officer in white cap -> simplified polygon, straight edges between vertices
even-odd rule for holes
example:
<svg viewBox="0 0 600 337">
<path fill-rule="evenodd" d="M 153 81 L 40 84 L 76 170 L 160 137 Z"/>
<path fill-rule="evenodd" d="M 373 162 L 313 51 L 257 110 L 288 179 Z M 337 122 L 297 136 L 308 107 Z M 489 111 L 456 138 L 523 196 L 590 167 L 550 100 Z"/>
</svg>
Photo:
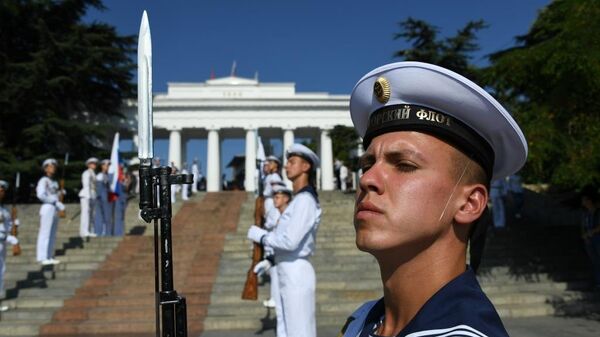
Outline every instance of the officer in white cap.
<svg viewBox="0 0 600 337">
<path fill-rule="evenodd" d="M 0 180 L 0 294 L 4 294 L 4 276 L 6 269 L 6 263 L 5 265 L 7 250 L 7 243 L 15 246 L 19 242 L 17 238 L 11 234 L 12 226 L 14 225 L 18 225 L 18 218 L 15 224 L 12 223 L 12 218 L 9 210 L 5 207 L 3 202 L 7 191 L 9 187 L 8 181 Z M 0 312 L 8 310 L 8 306 L 0 305 Z"/>
<path fill-rule="evenodd" d="M 40 227 L 37 240 L 37 250 L 36 255 L 37 261 L 43 265 L 60 264 L 60 260 L 54 259 L 54 247 L 58 222 L 59 218 L 57 212 L 65 209 L 65 205 L 59 201 L 59 184 L 54 178 L 58 165 L 57 161 L 53 158 L 45 159 L 42 165 L 44 176 L 38 182 L 36 188 L 36 193 L 37 197 L 42 203 L 40 210 Z"/>
<path fill-rule="evenodd" d="M 467 244 L 475 228 L 482 225 L 479 220 L 486 211 L 490 180 L 516 172 L 526 162 L 527 144 L 517 124 L 504 108 L 484 90 L 463 76 L 434 65 L 417 62 L 400 62 L 379 67 L 361 78 L 352 92 L 350 104 L 351 117 L 366 150 L 359 162 L 363 172 L 357 193 L 354 222 L 357 248 L 373 255 L 380 266 L 384 298 L 362 305 L 348 320 L 342 330 L 342 336 L 508 336 L 498 314 L 479 286 L 473 271 L 466 263 Z"/>
<path fill-rule="evenodd" d="M 314 270 L 308 258 L 314 253 L 316 234 L 320 222 L 321 210 L 315 186 L 316 178 L 316 169 L 319 165 L 319 159 L 313 151 L 301 144 L 294 144 L 285 152 L 288 159 L 285 168 L 287 177 L 292 181 L 294 196 L 292 201 L 280 217 L 279 222 L 274 231 L 269 232 L 256 226 L 251 226 L 248 232 L 248 238 L 274 250 L 279 282 L 279 288 L 283 311 L 283 323 L 285 327 L 285 333 L 287 337 L 316 337 L 315 308 L 315 296 L 316 280 Z"/>
<path fill-rule="evenodd" d="M 281 162 L 276 156 L 270 155 L 266 157 L 264 165 L 264 171 L 266 175 L 263 181 L 263 189 L 264 203 L 265 219 L 268 215 L 274 208 L 272 196 L 273 186 L 282 182 L 280 171 Z"/>
<path fill-rule="evenodd" d="M 96 197 L 96 176 L 95 171 L 98 163 L 98 159 L 94 157 L 90 157 L 85 163 L 87 167 L 86 169 L 82 174 L 81 179 L 82 187 L 79 193 L 81 209 L 80 224 L 80 237 L 84 238 L 91 236 L 96 236 L 96 234 L 92 232 L 94 228 L 90 228 L 91 219 L 94 219 L 94 213 Z"/>
<path fill-rule="evenodd" d="M 96 176 L 96 193 L 95 218 L 94 231 L 97 236 L 103 236 L 112 235 L 113 229 L 113 203 L 109 201 L 110 186 L 108 170 L 111 163 L 109 159 L 105 159 L 100 162 L 101 166 L 101 171 Z"/>
<path fill-rule="evenodd" d="M 270 276 L 270 299 L 263 301 L 263 306 L 271 308 L 275 308 L 277 321 L 276 332 L 276 337 L 285 337 L 286 335 L 279 286 L 279 280 L 277 271 L 277 267 L 274 263 L 274 248 L 265 245 L 265 258 L 254 267 L 254 273 L 261 274 L 268 271 Z M 272 186 L 272 193 L 274 206 L 265 220 L 264 228 L 272 232 L 278 224 L 280 216 L 284 212 L 292 198 L 292 191 L 287 188 L 283 182 L 281 182 Z"/>
</svg>

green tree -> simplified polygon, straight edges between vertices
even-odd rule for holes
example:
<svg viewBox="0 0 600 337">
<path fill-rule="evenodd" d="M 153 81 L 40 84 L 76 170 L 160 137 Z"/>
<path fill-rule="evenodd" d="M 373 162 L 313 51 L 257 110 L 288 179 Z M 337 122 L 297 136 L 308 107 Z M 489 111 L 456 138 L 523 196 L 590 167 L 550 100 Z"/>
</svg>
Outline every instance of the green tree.
<svg viewBox="0 0 600 337">
<path fill-rule="evenodd" d="M 357 161 L 353 154 L 355 154 L 360 139 L 354 128 L 340 125 L 336 125 L 330 132 L 330 136 L 332 140 L 333 157 L 344 162 L 351 170 L 355 170 L 357 165 Z"/>
<path fill-rule="evenodd" d="M 104 9 L 101 0 L 65 0 L 61 1 L 45 0 L 0 0 L 0 176 L 7 177 L 17 170 L 28 172 L 32 175 L 39 176 L 39 166 L 43 158 L 51 156 L 61 159 L 69 151 L 71 158 L 81 160 L 92 154 L 97 154 L 106 140 L 110 119 L 120 116 L 119 109 L 124 98 L 134 95 L 134 87 L 131 82 L 134 65 L 129 55 L 134 51 L 135 38 L 131 36 L 119 36 L 113 27 L 102 23 L 83 23 L 81 19 L 89 7 Z"/>
<path fill-rule="evenodd" d="M 527 34 L 517 37 L 516 46 L 491 54 L 491 66 L 483 72 L 487 84 L 494 88 L 495 94 L 515 112 L 515 117 L 523 129 L 529 145 L 529 157 L 524 172 L 528 180 L 551 183 L 564 188 L 574 188 L 589 184 L 600 184 L 600 95 L 600 20 L 600 2 L 595 0 L 556 0 L 541 11 Z"/>
<path fill-rule="evenodd" d="M 420 61 L 438 65 L 454 71 L 472 79 L 476 79 L 478 75 L 478 68 L 470 63 L 472 53 L 480 49 L 476 41 L 476 33 L 487 26 L 483 20 L 471 21 L 469 22 L 453 36 L 445 38 L 438 38 L 439 30 L 438 28 L 422 20 L 418 20 L 410 17 L 399 23 L 401 31 L 395 34 L 394 39 L 402 39 L 411 44 L 410 48 L 402 49 L 396 52 L 393 56 L 401 58 L 407 61 Z"/>
</svg>

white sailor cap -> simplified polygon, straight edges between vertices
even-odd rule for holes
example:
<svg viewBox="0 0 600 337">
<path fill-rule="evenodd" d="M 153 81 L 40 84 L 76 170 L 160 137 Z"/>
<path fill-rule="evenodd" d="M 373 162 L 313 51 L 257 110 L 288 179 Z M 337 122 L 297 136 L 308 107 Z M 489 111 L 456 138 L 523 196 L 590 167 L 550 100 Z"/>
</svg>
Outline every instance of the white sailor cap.
<svg viewBox="0 0 600 337">
<path fill-rule="evenodd" d="M 491 179 L 503 178 L 519 170 L 526 161 L 528 149 L 525 137 L 516 122 L 504 108 L 486 91 L 468 79 L 450 70 L 430 64 L 418 62 L 399 62 L 382 66 L 373 70 L 360 79 L 353 90 L 350 101 L 351 117 L 358 133 L 363 139 L 363 144 L 366 149 L 374 137 L 388 132 L 399 131 L 418 131 L 433 135 L 452 145 L 480 164 Z"/>
<path fill-rule="evenodd" d="M 98 159 L 95 157 L 91 157 L 87 159 L 85 163 L 87 165 L 91 163 L 98 163 Z"/>
<path fill-rule="evenodd" d="M 292 156 L 298 156 L 306 160 L 311 163 L 312 169 L 316 169 L 320 164 L 320 161 L 317 155 L 310 149 L 304 145 L 295 143 L 290 146 L 286 152 L 286 158 L 290 158 Z"/>
<path fill-rule="evenodd" d="M 8 182 L 4 180 L 0 180 L 0 188 L 4 188 L 2 189 L 7 190 L 9 186 L 9 183 Z"/>
<path fill-rule="evenodd" d="M 281 164 L 281 162 L 279 158 L 273 155 L 268 155 L 270 156 L 267 156 L 265 160 L 268 161 L 273 161 L 279 163 L 277 164 Z"/>
<path fill-rule="evenodd" d="M 102 164 L 100 165 L 109 164 L 112 162 L 108 159 L 103 159 L 100 163 Z"/>
<path fill-rule="evenodd" d="M 285 186 L 285 184 L 277 184 L 272 187 L 272 194 L 273 196 L 280 193 L 286 194 L 291 197 L 292 195 L 292 191 Z"/>
<path fill-rule="evenodd" d="M 49 159 L 45 159 L 42 164 L 42 168 L 44 168 L 49 165 L 51 165 L 58 166 L 58 165 L 57 161 L 53 158 L 47 158 Z"/>
</svg>

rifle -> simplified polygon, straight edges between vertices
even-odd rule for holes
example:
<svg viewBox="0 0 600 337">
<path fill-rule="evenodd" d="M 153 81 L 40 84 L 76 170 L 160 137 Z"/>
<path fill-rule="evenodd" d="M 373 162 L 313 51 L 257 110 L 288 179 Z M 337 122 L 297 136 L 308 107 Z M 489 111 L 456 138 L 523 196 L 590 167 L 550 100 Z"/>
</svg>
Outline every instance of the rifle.
<svg viewBox="0 0 600 337">
<path fill-rule="evenodd" d="M 65 186 L 65 181 L 64 179 L 66 166 L 68 165 L 69 154 L 68 151 L 65 155 L 64 164 L 62 168 L 61 178 L 60 180 L 60 184 L 59 201 L 64 204 L 64 193 L 63 193 Z M 58 214 L 60 218 L 65 218 L 66 216 L 66 210 L 60 210 Z"/>
<path fill-rule="evenodd" d="M 138 42 L 138 155 L 140 161 L 140 200 L 139 204 L 142 219 L 148 223 L 153 220 L 154 226 L 155 290 L 156 324 L 156 335 L 166 337 L 187 337 L 187 313 L 186 300 L 173 289 L 173 267 L 171 225 L 172 210 L 171 205 L 171 184 L 193 184 L 193 175 L 171 175 L 172 169 L 168 167 L 152 167 L 153 150 L 152 127 L 152 84 L 151 41 L 150 30 L 146 11 L 144 11 L 140 27 Z M 158 236 L 158 222 L 160 218 L 160 240 Z"/>
<path fill-rule="evenodd" d="M 17 216 L 17 210 L 16 205 L 18 190 L 20 183 L 20 174 L 21 173 L 17 172 L 15 183 L 15 188 L 13 192 L 13 200 L 11 212 L 11 218 L 12 222 L 11 235 L 18 237 L 18 229 L 16 224 Z M 13 256 L 17 256 L 21 254 L 21 248 L 19 243 L 12 246 Z"/>
<path fill-rule="evenodd" d="M 258 243 L 253 243 L 253 247 L 251 264 L 247 273 L 247 277 L 245 283 L 242 293 L 241 298 L 247 300 L 257 300 L 258 296 L 258 277 L 256 273 L 254 273 L 254 268 L 258 262 L 262 260 L 264 252 L 263 246 Z M 264 223 L 264 197 L 260 194 L 255 200 L 255 211 L 254 213 L 255 225 L 262 228 Z"/>
</svg>

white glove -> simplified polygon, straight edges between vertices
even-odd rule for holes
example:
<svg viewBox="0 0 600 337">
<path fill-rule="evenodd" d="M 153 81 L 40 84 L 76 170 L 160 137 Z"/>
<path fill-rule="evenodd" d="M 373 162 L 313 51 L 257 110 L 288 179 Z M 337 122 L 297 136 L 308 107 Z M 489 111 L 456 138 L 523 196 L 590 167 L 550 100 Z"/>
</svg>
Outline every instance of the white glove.
<svg viewBox="0 0 600 337">
<path fill-rule="evenodd" d="M 261 241 L 262 237 L 268 233 L 267 231 L 258 227 L 254 225 L 252 225 L 249 229 L 247 234 L 247 238 L 257 243 L 261 243 Z"/>
<path fill-rule="evenodd" d="M 15 226 L 19 226 L 20 225 L 20 221 L 17 217 L 17 219 L 15 219 L 13 223 Z"/>
<path fill-rule="evenodd" d="M 65 210 L 65 206 L 62 202 L 58 201 L 57 201 L 55 205 L 56 207 L 59 211 L 63 211 Z"/>
<path fill-rule="evenodd" d="M 265 259 L 256 264 L 253 270 L 255 274 L 260 275 L 266 272 L 272 267 L 272 263 L 269 260 Z"/>
<path fill-rule="evenodd" d="M 19 241 L 16 237 L 12 235 L 8 235 L 6 238 L 6 242 L 7 242 L 12 245 L 15 245 L 19 243 Z"/>
</svg>

